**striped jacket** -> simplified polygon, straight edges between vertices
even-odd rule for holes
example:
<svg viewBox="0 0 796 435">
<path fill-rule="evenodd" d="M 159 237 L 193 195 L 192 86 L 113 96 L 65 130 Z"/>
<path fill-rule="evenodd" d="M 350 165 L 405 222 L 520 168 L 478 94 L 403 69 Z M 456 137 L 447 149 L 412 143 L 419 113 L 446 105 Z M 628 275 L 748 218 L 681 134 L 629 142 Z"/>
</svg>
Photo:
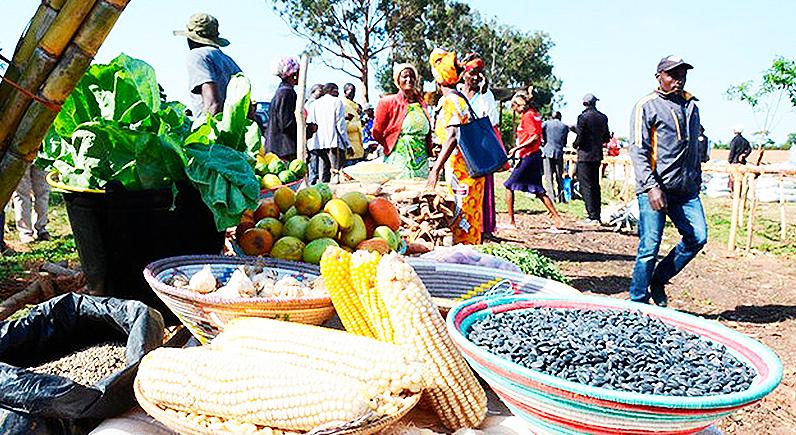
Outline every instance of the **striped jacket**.
<svg viewBox="0 0 796 435">
<path fill-rule="evenodd" d="M 667 94 L 657 90 L 639 100 L 634 107 L 630 123 L 630 151 L 636 178 L 636 193 L 640 194 L 654 187 L 660 187 L 664 192 L 680 195 L 685 195 L 699 192 L 701 185 L 701 158 L 698 143 L 700 120 L 698 109 L 695 103 L 697 99 L 688 93 L 684 93 L 684 98 L 673 93 Z"/>
</svg>

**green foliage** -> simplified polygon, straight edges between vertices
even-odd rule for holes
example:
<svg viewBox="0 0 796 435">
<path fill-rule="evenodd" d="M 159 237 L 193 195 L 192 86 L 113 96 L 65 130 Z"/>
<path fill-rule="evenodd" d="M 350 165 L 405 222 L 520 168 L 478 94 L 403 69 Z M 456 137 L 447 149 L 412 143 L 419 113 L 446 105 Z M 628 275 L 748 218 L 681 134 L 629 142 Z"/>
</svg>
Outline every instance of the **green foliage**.
<svg viewBox="0 0 796 435">
<path fill-rule="evenodd" d="M 557 281 L 564 283 L 569 283 L 568 278 L 561 274 L 555 267 L 550 259 L 529 248 L 522 247 L 504 244 L 489 244 L 487 245 L 478 245 L 474 247 L 477 251 L 504 259 L 517 265 L 523 273 Z"/>
<path fill-rule="evenodd" d="M 271 0 L 274 9 L 291 27 L 296 34 L 309 41 L 313 51 L 320 54 L 324 63 L 331 67 L 345 72 L 363 82 L 365 100 L 367 100 L 369 63 L 390 46 L 391 42 L 385 26 L 393 9 L 393 0 L 372 1 L 368 0 Z M 327 60 L 326 55 L 330 56 L 338 62 Z"/>
<path fill-rule="evenodd" d="M 470 52 L 479 52 L 486 65 L 486 73 L 492 87 L 526 87 L 532 84 L 538 92 L 537 101 L 541 113 L 545 113 L 553 100 L 554 93 L 560 90 L 561 81 L 553 76 L 549 52 L 553 45 L 548 34 L 541 32 L 523 32 L 510 26 L 500 25 L 496 20 L 484 21 L 478 12 L 472 9 L 467 4 L 442 0 L 396 0 L 400 12 L 389 23 L 389 29 L 396 41 L 388 63 L 378 74 L 380 87 L 386 92 L 395 92 L 392 80 L 392 63 L 397 62 L 410 62 L 418 68 L 425 81 L 433 80 L 428 64 L 429 53 L 436 47 L 454 49 L 461 55 Z"/>
<path fill-rule="evenodd" d="M 259 130 L 255 122 L 248 118 L 251 85 L 248 79 L 240 74 L 233 76 L 228 85 L 223 111 L 215 116 L 206 115 L 204 122 L 191 133 L 189 120 L 184 115 L 184 106 L 178 103 L 162 103 L 154 69 L 144 62 L 122 54 L 109 64 L 92 66 L 64 104 L 64 108 L 56 119 L 46 141 L 45 152 L 65 184 L 76 187 L 102 189 L 111 181 L 119 183 L 128 190 L 175 188 L 177 182 L 190 180 L 202 193 L 204 202 L 210 206 L 220 230 L 236 224 L 246 209 L 254 208 L 259 197 L 259 183 L 251 168 L 260 146 Z M 221 202 L 226 203 L 224 207 L 215 206 Z"/>
<path fill-rule="evenodd" d="M 754 114 L 763 117 L 762 130 L 753 134 L 760 136 L 761 147 L 764 145 L 768 146 L 774 143 L 768 138 L 771 129 L 779 121 L 778 110 L 783 99 L 787 99 L 791 104 L 792 108 L 796 108 L 796 61 L 780 57 L 776 57 L 769 68 L 763 72 L 761 80 L 758 84 L 752 79 L 727 88 L 726 95 L 728 99 L 741 101 L 746 103 L 751 107 Z"/>
</svg>

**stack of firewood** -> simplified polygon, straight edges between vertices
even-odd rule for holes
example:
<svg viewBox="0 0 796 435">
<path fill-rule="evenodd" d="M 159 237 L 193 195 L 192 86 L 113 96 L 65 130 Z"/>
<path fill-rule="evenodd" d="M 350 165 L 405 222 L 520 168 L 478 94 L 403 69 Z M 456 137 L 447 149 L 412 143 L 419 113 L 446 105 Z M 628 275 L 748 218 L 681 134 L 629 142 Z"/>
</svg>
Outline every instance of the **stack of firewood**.
<svg viewBox="0 0 796 435">
<path fill-rule="evenodd" d="M 455 203 L 452 198 L 438 192 L 417 192 L 408 191 L 391 195 L 391 199 L 397 207 L 404 225 L 400 231 L 407 243 L 421 243 L 431 248 L 438 246 L 453 246 L 453 234 L 451 229 L 458 221 L 460 216 L 456 212 Z"/>
</svg>

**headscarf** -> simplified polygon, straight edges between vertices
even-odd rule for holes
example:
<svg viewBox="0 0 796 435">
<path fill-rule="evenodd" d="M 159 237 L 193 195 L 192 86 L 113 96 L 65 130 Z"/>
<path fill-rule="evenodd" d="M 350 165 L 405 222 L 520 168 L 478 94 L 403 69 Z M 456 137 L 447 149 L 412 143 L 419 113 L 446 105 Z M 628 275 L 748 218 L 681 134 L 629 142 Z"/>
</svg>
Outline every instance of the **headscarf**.
<svg viewBox="0 0 796 435">
<path fill-rule="evenodd" d="M 455 51 L 447 52 L 440 48 L 435 48 L 430 55 L 429 62 L 431 71 L 437 83 L 442 86 L 450 86 L 455 84 L 459 81 L 459 77 L 462 70 L 461 66 L 457 60 L 457 56 Z"/>
<path fill-rule="evenodd" d="M 462 63 L 465 71 L 471 71 L 477 69 L 481 70 L 485 69 L 485 64 L 481 57 L 478 53 L 471 52 L 471 53 L 466 54 L 462 60 Z"/>
<path fill-rule="evenodd" d="M 271 65 L 271 69 L 273 74 L 283 79 L 292 75 L 299 72 L 300 67 L 299 63 L 295 57 L 277 57 L 272 60 Z"/>
<path fill-rule="evenodd" d="M 407 69 L 413 70 L 415 76 L 416 82 L 419 83 L 420 81 L 420 76 L 415 66 L 409 63 L 398 63 L 393 66 L 393 78 L 395 86 L 400 89 L 400 86 L 398 80 L 401 72 Z"/>
</svg>

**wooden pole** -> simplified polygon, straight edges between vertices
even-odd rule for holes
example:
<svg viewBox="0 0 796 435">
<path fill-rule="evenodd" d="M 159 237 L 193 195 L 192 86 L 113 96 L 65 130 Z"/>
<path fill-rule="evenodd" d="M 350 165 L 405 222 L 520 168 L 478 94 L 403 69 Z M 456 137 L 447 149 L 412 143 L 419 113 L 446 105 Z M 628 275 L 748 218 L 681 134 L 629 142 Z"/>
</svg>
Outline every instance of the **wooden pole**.
<svg viewBox="0 0 796 435">
<path fill-rule="evenodd" d="M 746 209 L 748 192 L 749 180 L 748 181 L 749 174 L 745 172 L 742 175 L 741 180 L 740 207 L 738 211 L 738 228 L 744 228 L 744 214 Z"/>
<path fill-rule="evenodd" d="M 781 227 L 781 231 L 780 236 L 782 241 L 786 240 L 786 220 L 785 197 L 784 193 L 785 185 L 784 178 L 780 178 L 779 183 L 779 197 L 780 207 Z"/>
<path fill-rule="evenodd" d="M 749 252 L 751 248 L 752 239 L 753 235 L 755 212 L 757 203 L 756 198 L 755 186 L 756 182 L 756 176 L 753 174 L 749 174 L 751 177 L 750 181 L 751 199 L 751 204 L 749 214 L 748 224 L 747 229 L 747 234 L 746 247 L 745 252 Z"/>
<path fill-rule="evenodd" d="M 301 54 L 300 63 L 299 78 L 297 95 L 298 95 L 295 115 L 297 123 L 297 160 L 306 161 L 307 157 L 306 118 L 304 108 L 306 90 L 307 76 L 307 72 L 309 61 L 309 56 L 306 52 Z"/>
<path fill-rule="evenodd" d="M 740 204 L 741 182 L 740 175 L 737 171 L 733 171 L 733 188 L 732 193 L 733 197 L 730 229 L 728 241 L 728 250 L 733 251 L 735 250 L 738 225 L 738 211 Z"/>
</svg>

